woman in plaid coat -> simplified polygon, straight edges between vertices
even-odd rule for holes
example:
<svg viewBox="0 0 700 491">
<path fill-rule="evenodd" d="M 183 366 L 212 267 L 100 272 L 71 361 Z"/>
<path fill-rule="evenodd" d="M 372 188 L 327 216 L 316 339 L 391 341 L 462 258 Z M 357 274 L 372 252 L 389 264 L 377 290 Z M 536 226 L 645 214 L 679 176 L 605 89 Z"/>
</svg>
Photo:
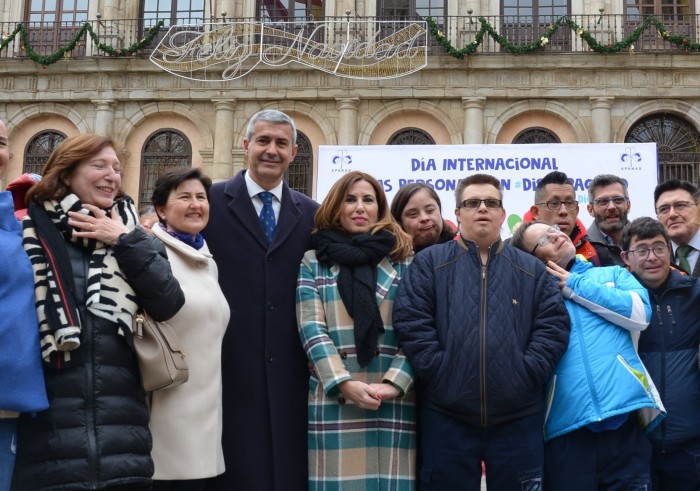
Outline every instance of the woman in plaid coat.
<svg viewBox="0 0 700 491">
<path fill-rule="evenodd" d="M 398 284 L 411 260 L 412 240 L 391 217 L 382 187 L 372 176 L 359 172 L 350 172 L 336 182 L 315 216 L 316 230 L 312 239 L 314 249 L 307 252 L 302 260 L 297 287 L 297 316 L 301 338 L 311 369 L 308 405 L 309 491 L 415 490 L 415 465 L 416 432 L 412 369 L 398 346 L 391 319 L 392 306 Z"/>
</svg>

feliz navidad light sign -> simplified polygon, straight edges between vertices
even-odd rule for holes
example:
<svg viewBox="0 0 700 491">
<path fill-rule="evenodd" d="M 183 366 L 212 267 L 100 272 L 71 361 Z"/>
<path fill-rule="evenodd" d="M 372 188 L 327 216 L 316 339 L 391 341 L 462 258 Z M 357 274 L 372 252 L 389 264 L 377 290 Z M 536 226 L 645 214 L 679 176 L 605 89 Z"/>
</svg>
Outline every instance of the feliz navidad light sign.
<svg viewBox="0 0 700 491">
<path fill-rule="evenodd" d="M 426 22 L 357 20 L 348 18 L 324 21 L 259 23 L 255 22 L 231 22 L 223 24 L 172 26 L 151 54 L 150 60 L 161 68 L 180 77 L 209 82 L 234 80 L 245 76 L 259 65 L 282 66 L 295 62 L 340 77 L 371 80 L 394 78 L 414 73 L 427 65 L 427 50 L 428 32 Z"/>
</svg>

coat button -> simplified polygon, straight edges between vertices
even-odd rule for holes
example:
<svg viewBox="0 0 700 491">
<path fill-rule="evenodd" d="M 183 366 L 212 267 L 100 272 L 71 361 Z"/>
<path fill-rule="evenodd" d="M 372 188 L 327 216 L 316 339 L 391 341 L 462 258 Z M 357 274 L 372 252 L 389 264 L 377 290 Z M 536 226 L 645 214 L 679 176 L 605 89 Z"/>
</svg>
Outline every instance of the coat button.
<svg viewBox="0 0 700 491">
<path fill-rule="evenodd" d="M 378 347 L 375 351 L 375 355 L 377 358 L 380 354 L 380 350 Z"/>
<path fill-rule="evenodd" d="M 274 310 L 275 308 L 274 304 L 272 302 L 268 302 L 267 305 L 267 309 L 270 310 Z"/>
<path fill-rule="evenodd" d="M 338 402 L 340 405 L 344 405 L 346 402 L 345 398 L 341 396 L 340 398 L 339 396 Z"/>
<path fill-rule="evenodd" d="M 343 351 L 342 350 L 339 354 L 341 358 L 341 359 L 346 360 L 348 356 L 347 357 L 347 352 Z"/>
</svg>

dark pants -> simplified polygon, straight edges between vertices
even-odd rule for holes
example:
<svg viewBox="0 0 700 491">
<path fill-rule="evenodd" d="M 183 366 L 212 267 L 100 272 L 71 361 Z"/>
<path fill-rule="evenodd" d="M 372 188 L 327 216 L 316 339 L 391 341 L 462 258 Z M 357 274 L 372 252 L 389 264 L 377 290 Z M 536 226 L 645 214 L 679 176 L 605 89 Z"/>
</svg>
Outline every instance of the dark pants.
<svg viewBox="0 0 700 491">
<path fill-rule="evenodd" d="M 662 452 L 654 448 L 652 460 L 652 471 L 654 491 L 674 491 L 678 490 L 691 491 L 700 491 L 700 439 L 694 439 L 670 451 Z"/>
<path fill-rule="evenodd" d="M 153 482 L 152 491 L 204 491 L 207 480 L 205 479 L 200 479 L 198 480 L 181 480 L 177 481 L 155 480 Z"/>
<path fill-rule="evenodd" d="M 597 490 L 620 491 L 651 491 L 651 474 L 650 470 L 651 444 L 638 423 L 636 414 L 631 413 L 623 425 L 615 430 L 595 432 L 582 428 L 550 440 L 545 445 L 545 490 L 550 491 L 588 491 Z"/>
<path fill-rule="evenodd" d="M 480 491 L 482 471 L 480 462 L 485 460 L 487 485 L 489 489 L 500 491 L 540 491 L 542 487 L 543 455 L 543 440 L 542 436 L 543 414 L 525 417 L 495 426 L 481 427 L 472 425 L 438 412 L 421 407 L 421 448 L 422 464 L 419 470 L 420 491 Z"/>
</svg>

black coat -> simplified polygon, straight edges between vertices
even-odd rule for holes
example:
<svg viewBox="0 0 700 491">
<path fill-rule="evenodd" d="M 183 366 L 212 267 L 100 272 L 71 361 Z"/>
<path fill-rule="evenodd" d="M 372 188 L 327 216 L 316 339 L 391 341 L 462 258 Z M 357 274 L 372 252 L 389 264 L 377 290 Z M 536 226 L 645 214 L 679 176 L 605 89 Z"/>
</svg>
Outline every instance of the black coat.
<svg viewBox="0 0 700 491">
<path fill-rule="evenodd" d="M 307 472 L 307 411 L 308 373 L 307 362 L 298 333 L 295 310 L 295 289 L 302 256 L 310 247 L 310 234 L 317 205 L 314 201 L 284 184 L 279 218 L 272 243 L 268 246 L 261 224 L 247 190 L 243 171 L 226 182 L 215 184 L 210 191 L 210 221 L 203 233 L 219 269 L 219 282 L 231 309 L 231 316 L 222 349 L 223 411 L 223 444 L 226 472 L 209 483 L 208 489 L 227 491 L 304 491 L 308 489 Z"/>
<path fill-rule="evenodd" d="M 134 351 L 126 337 L 117 333 L 116 323 L 92 315 L 84 306 L 89 255 L 81 248 L 69 244 L 68 252 L 74 277 L 74 293 L 79 306 L 82 324 L 80 347 L 73 352 L 71 366 L 59 369 L 44 368 L 50 407 L 34 416 L 22 415 L 18 425 L 18 448 L 12 491 L 41 491 L 97 489 L 126 485 L 148 485 L 154 471 L 150 456 L 151 438 L 148 426 L 148 415 Z M 184 295 L 172 273 L 162 244 L 139 229 L 122 237 L 113 250 L 121 269 L 139 299 L 139 303 L 158 321 L 174 316 L 184 303 Z"/>
</svg>

